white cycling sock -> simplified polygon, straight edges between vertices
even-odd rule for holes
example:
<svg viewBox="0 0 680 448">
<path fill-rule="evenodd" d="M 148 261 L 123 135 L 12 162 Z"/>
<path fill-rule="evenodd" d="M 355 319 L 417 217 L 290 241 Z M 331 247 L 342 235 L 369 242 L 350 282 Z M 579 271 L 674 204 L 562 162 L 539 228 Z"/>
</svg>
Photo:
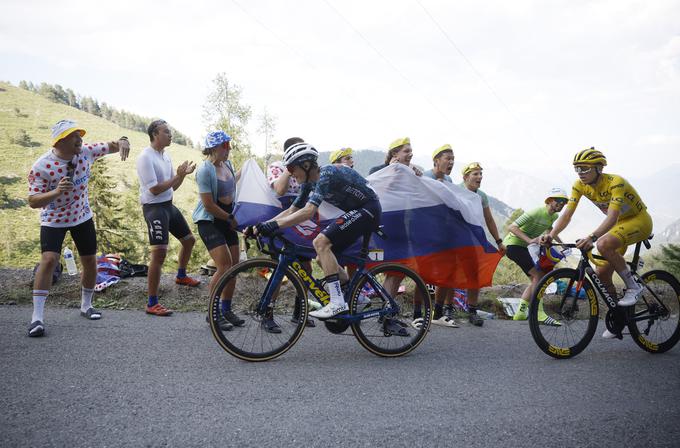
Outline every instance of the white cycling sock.
<svg viewBox="0 0 680 448">
<path fill-rule="evenodd" d="M 82 287 L 82 292 L 81 297 L 82 295 L 81 304 L 81 310 L 82 312 L 86 312 L 91 306 L 92 308 L 92 299 L 94 291 L 94 289 L 90 289 L 88 288 Z"/>
<path fill-rule="evenodd" d="M 335 280 L 337 281 L 327 282 L 326 287 L 330 295 L 330 301 L 335 305 L 341 305 L 345 303 L 339 280 Z"/>
<path fill-rule="evenodd" d="M 618 273 L 623 280 L 626 286 L 626 288 L 631 289 L 639 289 L 640 287 L 636 282 L 629 268 L 626 267 L 624 271 Z"/>
<path fill-rule="evenodd" d="M 44 307 L 49 291 L 45 290 L 33 290 L 33 311 L 32 318 L 31 322 L 40 321 L 44 321 Z"/>
</svg>

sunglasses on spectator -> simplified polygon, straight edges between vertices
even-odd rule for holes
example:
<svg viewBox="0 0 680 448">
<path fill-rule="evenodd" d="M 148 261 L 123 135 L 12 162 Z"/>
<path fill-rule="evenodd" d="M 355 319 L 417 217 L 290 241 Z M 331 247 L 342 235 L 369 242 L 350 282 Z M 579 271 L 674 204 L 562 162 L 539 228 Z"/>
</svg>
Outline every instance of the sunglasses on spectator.
<svg viewBox="0 0 680 448">
<path fill-rule="evenodd" d="M 586 174 L 590 172 L 593 168 L 592 166 L 586 167 L 575 166 L 574 168 L 576 173 L 579 174 Z"/>
</svg>

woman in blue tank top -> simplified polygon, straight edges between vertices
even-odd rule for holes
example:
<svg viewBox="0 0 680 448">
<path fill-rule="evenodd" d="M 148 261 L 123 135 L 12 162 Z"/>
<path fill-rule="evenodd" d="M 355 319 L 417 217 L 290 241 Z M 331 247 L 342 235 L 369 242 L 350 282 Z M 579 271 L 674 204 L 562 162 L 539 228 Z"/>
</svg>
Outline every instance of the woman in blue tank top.
<svg viewBox="0 0 680 448">
<path fill-rule="evenodd" d="M 221 275 L 238 262 L 239 252 L 239 242 L 236 230 L 237 223 L 232 214 L 236 189 L 236 183 L 241 173 L 236 173 L 228 159 L 231 148 L 230 144 L 231 138 L 223 131 L 213 131 L 206 136 L 203 154 L 208 157 L 197 170 L 196 177 L 200 199 L 196 207 L 192 217 L 198 228 L 200 236 L 215 263 L 217 269 L 211 280 L 209 287 L 211 291 Z M 224 288 L 221 298 L 222 317 L 219 322 L 220 327 L 226 331 L 234 326 L 242 326 L 245 322 L 231 311 L 231 301 L 235 285 L 233 281 Z"/>
</svg>

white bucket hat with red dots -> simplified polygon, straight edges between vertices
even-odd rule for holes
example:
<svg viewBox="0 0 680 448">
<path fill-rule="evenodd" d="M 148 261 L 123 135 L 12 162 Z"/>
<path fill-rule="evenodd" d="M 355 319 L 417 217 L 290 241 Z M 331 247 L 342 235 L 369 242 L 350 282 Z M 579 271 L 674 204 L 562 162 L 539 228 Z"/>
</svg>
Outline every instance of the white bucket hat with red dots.
<svg viewBox="0 0 680 448">
<path fill-rule="evenodd" d="M 85 130 L 77 126 L 76 122 L 72 120 L 65 119 L 58 122 L 52 127 L 52 147 L 60 140 L 66 137 L 72 133 L 76 131 L 80 133 L 81 137 L 87 134 Z"/>
</svg>

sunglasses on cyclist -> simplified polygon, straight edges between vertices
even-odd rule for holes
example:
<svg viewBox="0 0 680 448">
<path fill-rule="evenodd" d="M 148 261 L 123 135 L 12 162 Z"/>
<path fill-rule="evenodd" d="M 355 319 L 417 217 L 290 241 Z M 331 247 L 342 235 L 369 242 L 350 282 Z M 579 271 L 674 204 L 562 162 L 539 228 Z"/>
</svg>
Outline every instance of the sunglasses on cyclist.
<svg viewBox="0 0 680 448">
<path fill-rule="evenodd" d="M 554 198 L 554 201 L 558 203 L 563 205 L 568 203 L 568 199 L 560 198 Z"/>
<path fill-rule="evenodd" d="M 579 174 L 586 174 L 592 171 L 593 167 L 592 166 L 586 167 L 575 166 L 574 168 L 576 173 Z"/>
</svg>

